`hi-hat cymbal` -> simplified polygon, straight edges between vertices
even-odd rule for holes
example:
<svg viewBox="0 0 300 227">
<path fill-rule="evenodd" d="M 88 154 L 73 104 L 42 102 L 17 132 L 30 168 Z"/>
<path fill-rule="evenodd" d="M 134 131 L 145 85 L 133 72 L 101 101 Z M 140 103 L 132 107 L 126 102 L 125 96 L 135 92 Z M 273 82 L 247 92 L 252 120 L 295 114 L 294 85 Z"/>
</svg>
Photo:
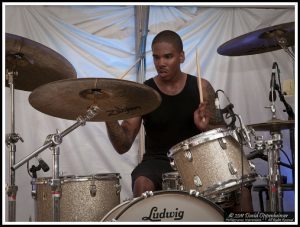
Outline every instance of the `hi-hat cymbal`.
<svg viewBox="0 0 300 227">
<path fill-rule="evenodd" d="M 158 92 L 146 85 L 130 81 L 105 78 L 80 78 L 78 79 L 69 79 L 52 82 L 39 87 L 32 92 L 29 97 L 30 104 L 36 109 L 46 114 L 56 117 L 71 120 L 76 120 L 80 116 L 84 116 L 91 105 L 97 105 L 100 109 L 99 113 L 89 121 L 100 121 L 121 120 L 143 115 L 157 108 L 161 102 L 161 98 Z"/>
<path fill-rule="evenodd" d="M 282 49 L 281 44 L 287 47 L 294 45 L 295 35 L 295 22 L 290 22 L 261 29 L 243 35 L 226 42 L 217 48 L 217 52 L 222 55 L 231 56 L 237 56 L 258 54 L 266 52 L 274 51 L 275 50 Z"/>
<path fill-rule="evenodd" d="M 76 78 L 77 74 L 74 68 L 68 60 L 67 60 L 61 55 L 49 48 L 39 43 L 20 36 L 15 35 L 6 33 L 5 42 L 5 51 L 6 55 L 5 60 L 5 66 L 8 71 L 17 71 L 17 75 L 14 78 L 14 87 L 17 89 L 27 91 L 31 91 L 40 86 L 47 83 L 63 79 Z M 8 81 L 6 81 L 6 86 L 9 86 Z"/>
<path fill-rule="evenodd" d="M 275 131 L 279 131 L 287 129 L 291 129 L 295 127 L 295 123 L 294 120 L 285 120 L 273 119 L 269 121 L 268 122 L 255 124 L 249 125 L 248 126 L 253 128 L 254 130 L 259 131 L 271 131 L 271 132 Z"/>
</svg>

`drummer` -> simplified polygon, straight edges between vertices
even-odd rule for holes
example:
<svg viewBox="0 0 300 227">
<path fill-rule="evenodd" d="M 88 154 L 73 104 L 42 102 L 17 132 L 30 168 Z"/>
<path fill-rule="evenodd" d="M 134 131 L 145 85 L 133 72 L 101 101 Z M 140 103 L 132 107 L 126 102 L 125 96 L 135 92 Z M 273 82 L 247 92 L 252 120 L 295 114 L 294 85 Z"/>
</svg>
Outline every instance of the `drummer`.
<svg viewBox="0 0 300 227">
<path fill-rule="evenodd" d="M 161 105 L 151 113 L 122 121 L 121 125 L 116 121 L 107 121 L 106 125 L 109 138 L 116 151 L 120 154 L 126 153 L 131 147 L 139 131 L 142 121 L 145 128 L 145 153 L 142 161 L 133 171 L 131 175 L 132 179 L 132 188 L 134 197 L 139 197 L 144 191 L 151 191 L 162 190 L 162 174 L 174 171 L 170 165 L 170 161 L 167 154 L 171 147 L 182 141 L 194 136 L 202 132 L 225 126 L 223 119 L 216 114 L 216 109 L 214 104 L 215 96 L 215 92 L 209 81 L 201 79 L 203 99 L 201 104 L 197 80 L 197 77 L 181 71 L 181 65 L 185 60 L 185 55 L 181 38 L 177 33 L 169 30 L 165 30 L 156 35 L 152 42 L 153 61 L 157 72 L 156 76 L 143 82 L 160 93 L 162 100 Z M 252 206 L 251 191 L 247 188 L 245 192 L 241 193 L 248 199 L 244 203 L 243 211 L 252 212 Z"/>
</svg>

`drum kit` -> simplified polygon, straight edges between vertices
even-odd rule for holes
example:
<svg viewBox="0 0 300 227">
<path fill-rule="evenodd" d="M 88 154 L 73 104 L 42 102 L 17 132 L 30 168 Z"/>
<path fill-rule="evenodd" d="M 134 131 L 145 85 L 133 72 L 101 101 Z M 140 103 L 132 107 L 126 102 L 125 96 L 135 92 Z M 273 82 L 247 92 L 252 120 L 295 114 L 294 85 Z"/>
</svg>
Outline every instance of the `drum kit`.
<svg viewBox="0 0 300 227">
<path fill-rule="evenodd" d="M 100 121 L 121 120 L 138 116 L 151 112 L 161 104 L 161 98 L 157 92 L 148 86 L 130 81 L 104 78 L 76 78 L 76 72 L 71 64 L 62 56 L 41 44 L 19 36 L 6 33 L 6 86 L 10 87 L 11 101 L 11 130 L 6 139 L 6 143 L 10 150 L 9 170 L 10 182 L 6 189 L 9 200 L 9 221 L 15 221 L 17 187 L 15 183 L 15 170 L 48 148 L 53 152 L 53 177 L 38 178 L 31 183 L 36 187 L 34 193 L 37 221 L 195 221 L 224 221 L 222 208 L 230 206 L 232 198 L 242 185 L 249 185 L 256 180 L 255 168 L 241 150 L 237 136 L 238 130 L 219 128 L 205 132 L 181 142 L 170 149 L 169 156 L 175 163 L 176 171 L 163 175 L 163 191 L 151 192 L 145 192 L 141 197 L 120 203 L 120 177 L 119 173 L 99 174 L 84 176 L 59 176 L 59 146 L 62 142 L 62 138 L 78 127 L 84 125 L 88 121 Z M 48 135 L 44 144 L 39 148 L 17 163 L 15 161 L 16 143 L 23 138 L 15 132 L 14 107 L 14 89 L 30 91 L 29 102 L 34 108 L 43 113 L 56 117 L 76 121 L 73 125 L 63 131 Z M 288 48 L 294 44 L 294 23 L 288 23 L 258 30 L 227 42 L 218 48 L 218 54 L 233 56 L 255 54 L 282 49 L 292 56 Z M 294 120 L 283 121 L 273 117 L 271 121 L 242 127 L 250 130 L 242 130 L 244 134 L 249 135 L 249 131 L 271 131 L 272 140 L 265 141 L 261 138 L 255 143 L 255 151 L 261 153 L 267 150 L 269 167 L 269 182 L 271 202 L 271 211 L 281 211 L 281 192 L 279 163 L 279 151 L 282 145 L 281 130 L 294 128 Z M 272 100 L 272 112 L 275 117 L 274 99 Z M 74 195 L 74 190 L 79 193 Z M 88 206 L 85 210 L 82 206 Z"/>
</svg>

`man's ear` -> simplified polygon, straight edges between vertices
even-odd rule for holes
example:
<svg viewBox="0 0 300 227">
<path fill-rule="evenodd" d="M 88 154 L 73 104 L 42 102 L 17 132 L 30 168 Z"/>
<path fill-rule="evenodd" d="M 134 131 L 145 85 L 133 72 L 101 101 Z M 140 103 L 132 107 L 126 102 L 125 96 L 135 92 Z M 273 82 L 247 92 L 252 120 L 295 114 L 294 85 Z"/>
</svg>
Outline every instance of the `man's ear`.
<svg viewBox="0 0 300 227">
<path fill-rule="evenodd" d="M 180 63 L 184 63 L 185 59 L 185 54 L 183 50 L 180 54 L 180 58 L 179 56 L 180 60 Z"/>
</svg>

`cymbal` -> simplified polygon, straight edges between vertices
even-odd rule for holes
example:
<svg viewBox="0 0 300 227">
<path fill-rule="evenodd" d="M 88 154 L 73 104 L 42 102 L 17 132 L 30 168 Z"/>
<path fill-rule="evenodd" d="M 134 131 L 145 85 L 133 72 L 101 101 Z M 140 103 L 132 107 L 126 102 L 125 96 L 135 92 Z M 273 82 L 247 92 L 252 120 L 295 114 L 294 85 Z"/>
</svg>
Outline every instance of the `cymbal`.
<svg viewBox="0 0 300 227">
<path fill-rule="evenodd" d="M 161 98 L 158 92 L 146 85 L 130 81 L 124 80 L 104 78 L 79 78 L 77 79 L 69 79 L 57 81 L 40 86 L 31 93 L 29 97 L 30 104 L 36 109 L 44 113 L 56 117 L 71 120 L 77 120 L 78 116 L 85 116 L 88 109 L 91 105 L 97 105 L 100 109 L 99 113 L 88 121 L 100 121 L 121 120 L 143 115 L 157 108 L 161 102 Z"/>
<path fill-rule="evenodd" d="M 256 124 L 248 125 L 248 126 L 253 128 L 254 130 L 259 131 L 279 131 L 287 129 L 290 129 L 295 127 L 295 123 L 294 120 L 285 120 L 273 119 L 269 121 L 268 122 Z"/>
<path fill-rule="evenodd" d="M 5 49 L 6 53 L 5 62 L 5 66 L 8 71 L 16 70 L 18 74 L 14 78 L 14 88 L 26 91 L 31 91 L 40 86 L 47 83 L 63 79 L 76 78 L 77 74 L 74 68 L 68 60 L 67 60 L 61 55 L 49 48 L 39 43 L 23 37 L 7 33 L 6 32 L 5 43 Z M 6 86 L 9 86 L 7 79 L 6 81 Z"/>
<path fill-rule="evenodd" d="M 282 49 L 278 41 L 282 43 L 287 47 L 294 45 L 295 35 L 295 22 L 288 22 L 290 23 L 285 23 L 261 29 L 243 35 L 226 42 L 218 47 L 217 51 L 220 55 L 233 56 L 237 56 L 258 54 L 266 52 L 274 51 L 275 50 Z"/>
</svg>

